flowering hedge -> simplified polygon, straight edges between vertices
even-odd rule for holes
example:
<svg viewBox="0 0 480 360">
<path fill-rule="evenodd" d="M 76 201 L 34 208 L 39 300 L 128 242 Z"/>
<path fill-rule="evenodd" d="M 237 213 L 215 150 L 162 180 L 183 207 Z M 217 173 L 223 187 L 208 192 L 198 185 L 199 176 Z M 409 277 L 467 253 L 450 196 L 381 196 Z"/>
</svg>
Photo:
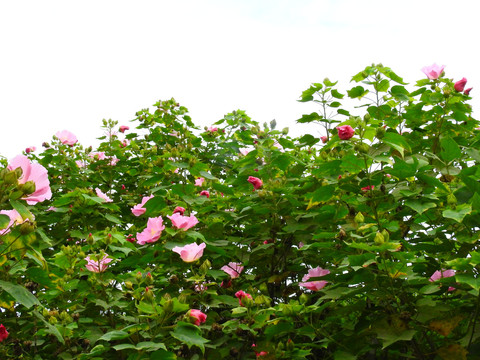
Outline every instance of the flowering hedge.
<svg viewBox="0 0 480 360">
<path fill-rule="evenodd" d="M 70 131 L 59 131 L 40 153 L 33 146 L 10 161 L 4 161 L 0 176 L 0 354 L 3 359 L 379 359 L 464 359 L 480 351 L 480 290 L 478 241 L 480 218 L 480 137 L 477 120 L 472 118 L 465 78 L 455 82 L 444 76 L 444 68 L 436 65 L 422 69 L 427 77 L 408 87 L 391 69 L 373 64 L 351 78 L 355 85 L 343 95 L 328 78 L 302 92 L 300 101 L 318 103 L 320 111 L 302 116 L 297 122 L 316 124 L 323 136 L 288 137 L 288 129 L 276 130 L 274 122 L 261 126 L 242 111 L 232 112 L 202 132 L 194 125 L 185 108 L 172 100 L 157 102 L 152 110 L 142 109 L 128 126 L 105 120 L 99 149 L 85 148 Z M 349 112 L 341 105 L 345 95 L 361 104 Z"/>
</svg>

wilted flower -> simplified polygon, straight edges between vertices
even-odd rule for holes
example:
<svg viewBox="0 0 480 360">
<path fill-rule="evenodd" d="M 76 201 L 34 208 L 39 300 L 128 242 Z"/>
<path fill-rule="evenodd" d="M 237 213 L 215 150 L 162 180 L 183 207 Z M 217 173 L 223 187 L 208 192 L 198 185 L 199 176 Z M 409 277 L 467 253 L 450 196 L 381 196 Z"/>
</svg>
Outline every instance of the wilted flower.
<svg viewBox="0 0 480 360">
<path fill-rule="evenodd" d="M 91 255 L 89 255 L 84 259 L 87 261 L 87 265 L 84 266 L 90 271 L 98 273 L 100 272 L 104 272 L 107 268 L 107 264 L 114 260 L 111 258 L 106 254 L 104 254 L 104 255 L 101 259 L 97 260 L 91 258 Z"/>
<path fill-rule="evenodd" d="M 317 291 L 323 288 L 329 282 L 327 281 L 313 281 L 307 282 L 310 278 L 315 277 L 321 277 L 326 275 L 330 273 L 330 271 L 325 269 L 323 269 L 320 267 L 315 267 L 317 268 L 309 269 L 307 274 L 304 277 L 303 275 L 302 282 L 298 284 L 303 287 L 305 287 L 313 291 Z"/>
<path fill-rule="evenodd" d="M 189 316 L 194 319 L 194 324 L 198 326 L 206 321 L 207 317 L 207 315 L 203 313 L 199 310 L 195 309 L 191 309 L 189 312 Z"/>
<path fill-rule="evenodd" d="M 25 149 L 25 151 L 27 154 L 31 152 L 34 152 L 36 149 L 36 147 L 34 146 L 30 147 L 29 147 Z"/>
<path fill-rule="evenodd" d="M 354 132 L 353 128 L 349 125 L 342 125 L 344 126 L 339 126 L 336 128 L 338 133 L 339 138 L 342 140 L 347 140 L 353 137 L 354 133 Z"/>
<path fill-rule="evenodd" d="M 206 196 L 208 199 L 210 195 L 208 191 L 206 190 L 204 190 L 200 192 L 199 195 L 202 196 Z"/>
<path fill-rule="evenodd" d="M 249 182 L 253 185 L 254 189 L 255 190 L 259 189 L 263 184 L 262 180 L 256 177 L 250 176 L 249 176 L 247 180 Z"/>
<path fill-rule="evenodd" d="M 326 143 L 328 140 L 327 136 L 321 136 L 321 139 L 322 143 Z"/>
<path fill-rule="evenodd" d="M 95 190 L 98 197 L 102 198 L 105 202 L 112 202 L 114 201 L 110 198 L 98 188 L 95 189 Z"/>
<path fill-rule="evenodd" d="M 147 197 L 143 197 L 141 203 L 134 206 L 131 210 L 134 215 L 138 217 L 146 212 L 146 210 L 144 207 L 144 206 L 148 200 L 152 199 L 154 196 L 155 195 L 151 195 Z"/>
<path fill-rule="evenodd" d="M 464 91 L 463 93 L 468 96 L 470 92 L 473 88 L 469 88 L 465 90 Z"/>
<path fill-rule="evenodd" d="M 464 76 L 462 79 L 456 82 L 455 81 L 454 88 L 457 92 L 461 92 L 464 91 L 465 86 L 467 82 L 467 80 Z"/>
<path fill-rule="evenodd" d="M 172 222 L 173 226 L 174 226 L 179 229 L 184 229 L 185 231 L 191 228 L 197 224 L 198 222 L 197 218 L 193 215 L 190 215 L 189 217 L 181 215 L 181 214 L 177 212 L 170 216 L 166 215 Z"/>
<path fill-rule="evenodd" d="M 178 253 L 181 257 L 181 259 L 185 262 L 193 262 L 199 259 L 203 254 L 204 248 L 205 250 L 206 244 L 204 243 L 197 245 L 196 243 L 192 243 L 181 247 L 176 246 L 172 250 L 172 251 Z"/>
<path fill-rule="evenodd" d="M 445 67 L 444 65 L 440 66 L 435 63 L 433 65 L 424 67 L 421 69 L 429 79 L 434 80 L 439 78 L 443 71 Z"/>
<path fill-rule="evenodd" d="M 165 228 L 163 224 L 163 220 L 161 216 L 154 218 L 149 218 L 147 223 L 147 227 L 141 233 L 137 233 L 137 243 L 141 245 L 148 243 L 152 243 L 157 241 L 160 237 L 162 232 Z"/>
<path fill-rule="evenodd" d="M 365 192 L 366 192 L 370 190 L 373 190 L 374 189 L 374 185 L 368 185 L 370 186 L 362 187 L 361 190 Z"/>
<path fill-rule="evenodd" d="M 203 183 L 206 180 L 202 177 L 198 178 L 195 181 L 195 186 L 197 186 L 201 187 Z"/>
<path fill-rule="evenodd" d="M 228 274 L 233 279 L 237 278 L 243 270 L 244 268 L 245 267 L 241 266 L 241 263 L 229 262 L 229 264 L 222 267 L 221 270 L 222 270 Z"/>
<path fill-rule="evenodd" d="M 2 324 L 0 324 L 0 342 L 4 342 L 3 341 L 8 338 L 9 334 L 4 325 Z"/>
<path fill-rule="evenodd" d="M 178 213 L 180 213 L 180 215 L 183 215 L 185 211 L 185 208 L 181 207 L 177 206 L 179 207 L 177 207 L 173 210 L 173 214 Z"/>
<path fill-rule="evenodd" d="M 242 299 L 247 298 L 252 299 L 252 296 L 250 294 L 246 293 L 242 290 L 235 292 L 235 298 L 236 296 L 239 300 L 239 302 L 240 306 L 244 306 L 242 302 Z"/>
<path fill-rule="evenodd" d="M 31 163 L 27 156 L 23 155 L 19 155 L 12 159 L 7 168 L 10 170 L 14 170 L 18 168 L 22 168 L 22 174 L 18 180 L 18 184 L 24 184 L 31 181 L 35 184 L 35 191 L 22 198 L 30 205 L 33 205 L 37 203 L 51 198 L 52 195 L 47 171 L 41 164 Z"/>
<path fill-rule="evenodd" d="M 66 130 L 64 130 L 56 133 L 56 137 L 59 139 L 62 144 L 64 144 L 72 146 L 78 141 L 75 135 L 72 133 Z"/>
<path fill-rule="evenodd" d="M 119 131 L 122 133 L 123 133 L 127 130 L 129 130 L 129 127 L 124 125 L 123 125 L 119 127 Z"/>
</svg>

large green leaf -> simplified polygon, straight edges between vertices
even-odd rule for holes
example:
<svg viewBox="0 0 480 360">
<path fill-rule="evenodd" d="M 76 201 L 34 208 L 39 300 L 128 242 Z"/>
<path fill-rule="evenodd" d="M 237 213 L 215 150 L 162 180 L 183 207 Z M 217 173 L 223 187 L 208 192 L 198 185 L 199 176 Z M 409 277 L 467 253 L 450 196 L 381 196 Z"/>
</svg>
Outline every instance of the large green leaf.
<svg viewBox="0 0 480 360">
<path fill-rule="evenodd" d="M 211 340 L 206 339 L 201 336 L 201 330 L 196 326 L 192 324 L 186 323 L 181 321 L 176 324 L 175 330 L 170 332 L 170 335 L 185 344 L 190 348 L 192 345 L 199 347 L 202 351 L 203 354 L 205 350 L 205 344 Z"/>
<path fill-rule="evenodd" d="M 444 210 L 442 214 L 446 218 L 450 218 L 460 223 L 463 221 L 464 217 L 472 212 L 472 208 L 470 204 L 462 204 L 453 209 Z"/>
<path fill-rule="evenodd" d="M 41 305 L 37 298 L 24 287 L 20 285 L 14 284 L 0 280 L 0 287 L 8 293 L 13 297 L 15 301 L 23 305 L 28 308 L 32 307 L 34 305 Z"/>
</svg>

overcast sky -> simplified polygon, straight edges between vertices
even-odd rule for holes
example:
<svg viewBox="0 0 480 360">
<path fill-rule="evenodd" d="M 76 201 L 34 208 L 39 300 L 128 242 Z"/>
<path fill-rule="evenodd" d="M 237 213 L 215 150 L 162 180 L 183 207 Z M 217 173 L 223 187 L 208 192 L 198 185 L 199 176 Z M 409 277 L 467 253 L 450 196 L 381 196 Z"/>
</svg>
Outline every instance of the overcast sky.
<svg viewBox="0 0 480 360">
<path fill-rule="evenodd" d="M 295 125 L 295 120 L 316 109 L 296 101 L 310 83 L 322 81 L 326 77 L 339 81 L 341 91 L 348 88 L 351 76 L 373 62 L 388 66 L 410 83 L 424 77 L 420 69 L 435 62 L 445 66 L 446 75 L 457 80 L 463 77 L 468 79 L 467 87 L 474 87 L 471 93 L 474 111 L 479 114 L 480 72 L 477 37 L 480 33 L 476 1 L 408 0 L 399 1 L 379 0 L 206 0 L 146 1 L 97 0 L 69 1 L 30 0 L 0 1 L 0 154 L 10 158 L 29 146 L 39 147 L 57 131 L 66 129 L 76 134 L 82 144 L 89 147 L 101 133 L 101 120 L 112 118 L 127 126 L 137 110 L 151 106 L 156 100 L 174 98 L 189 109 L 194 122 L 202 126 L 209 125 L 236 109 L 246 110 L 253 119 L 262 122 L 276 119 L 279 127 L 289 126 L 297 134 L 309 132 L 318 136 L 319 132 L 311 127 Z"/>
</svg>

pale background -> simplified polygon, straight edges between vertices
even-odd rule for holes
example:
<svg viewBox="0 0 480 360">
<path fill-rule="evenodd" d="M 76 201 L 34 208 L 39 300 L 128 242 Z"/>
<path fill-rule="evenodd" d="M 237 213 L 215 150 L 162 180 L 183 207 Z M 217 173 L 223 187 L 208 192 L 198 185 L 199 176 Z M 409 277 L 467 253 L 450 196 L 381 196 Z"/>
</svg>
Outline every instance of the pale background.
<svg viewBox="0 0 480 360">
<path fill-rule="evenodd" d="M 319 136 L 319 128 L 295 125 L 295 120 L 316 108 L 296 101 L 311 82 L 320 82 L 326 77 L 339 81 L 341 91 L 349 88 L 351 76 L 373 62 L 388 66 L 410 83 L 409 88 L 414 89 L 414 82 L 424 76 L 420 69 L 435 62 L 445 66 L 447 76 L 456 80 L 468 78 L 467 87 L 472 87 L 472 106 L 478 114 L 480 85 L 478 38 L 480 31 L 476 1 L 408 0 L 399 1 L 379 0 L 224 0 L 128 1 L 92 0 L 74 1 L 28 0 L 0 1 L 0 153 L 10 159 L 30 145 L 40 148 L 43 141 L 49 141 L 55 132 L 65 129 L 75 133 L 84 146 L 97 144 L 95 138 L 101 136 L 101 120 L 112 118 L 127 126 L 137 110 L 150 106 L 159 99 L 174 98 L 189 109 L 194 122 L 202 127 L 210 125 L 235 109 L 245 110 L 255 120 L 262 122 L 276 119 L 279 128 L 290 127 L 292 136 L 307 132 Z"/>
</svg>

